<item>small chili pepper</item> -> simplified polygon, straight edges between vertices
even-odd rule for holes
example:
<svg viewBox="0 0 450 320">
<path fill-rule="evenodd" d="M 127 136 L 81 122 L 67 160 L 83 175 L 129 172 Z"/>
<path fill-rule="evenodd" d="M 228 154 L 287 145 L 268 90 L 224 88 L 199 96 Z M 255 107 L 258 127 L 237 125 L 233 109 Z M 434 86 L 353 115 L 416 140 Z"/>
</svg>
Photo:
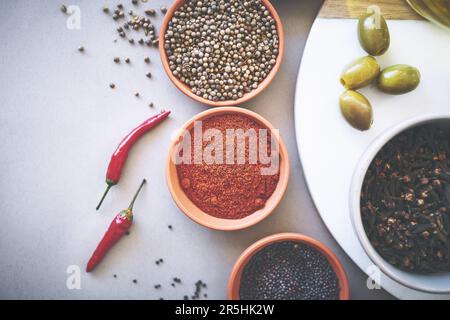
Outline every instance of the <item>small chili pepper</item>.
<svg viewBox="0 0 450 320">
<path fill-rule="evenodd" d="M 135 194 L 128 208 L 120 212 L 111 223 L 108 229 L 100 242 L 91 257 L 87 265 L 86 272 L 89 272 L 95 267 L 99 264 L 106 254 L 125 233 L 131 227 L 133 219 L 133 206 L 136 199 L 143 186 L 146 182 L 145 178 L 141 184 L 139 188 Z"/>
<path fill-rule="evenodd" d="M 107 170 L 106 179 L 107 188 L 104 193 L 96 209 L 98 211 L 100 207 L 111 187 L 115 185 L 119 182 L 121 174 L 123 168 L 131 148 L 139 138 L 151 129 L 164 120 L 170 115 L 170 111 L 163 111 L 157 115 L 150 118 L 131 131 L 121 142 L 115 151 L 112 156 Z"/>
</svg>

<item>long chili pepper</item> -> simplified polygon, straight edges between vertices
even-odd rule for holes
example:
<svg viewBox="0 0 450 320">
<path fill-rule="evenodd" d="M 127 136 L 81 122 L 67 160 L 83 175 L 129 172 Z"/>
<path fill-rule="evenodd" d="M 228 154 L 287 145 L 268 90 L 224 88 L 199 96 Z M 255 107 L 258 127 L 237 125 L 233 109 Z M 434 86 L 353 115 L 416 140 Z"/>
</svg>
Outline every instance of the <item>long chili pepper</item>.
<svg viewBox="0 0 450 320">
<path fill-rule="evenodd" d="M 133 217 L 133 206 L 135 201 L 143 186 L 146 182 L 145 178 L 141 184 L 139 188 L 135 194 L 129 206 L 126 210 L 121 211 L 114 219 L 111 223 L 108 229 L 92 255 L 88 263 L 86 268 L 86 272 L 90 272 L 94 267 L 98 265 L 106 254 L 114 245 L 125 233 L 132 225 Z"/>
<path fill-rule="evenodd" d="M 164 111 L 159 114 L 150 118 L 131 131 L 128 135 L 124 138 L 116 149 L 111 158 L 107 171 L 106 177 L 106 181 L 107 187 L 96 209 L 98 211 L 100 207 L 111 187 L 115 185 L 119 182 L 121 174 L 123 168 L 131 148 L 139 138 L 151 129 L 164 120 L 170 115 L 170 111 Z"/>
</svg>

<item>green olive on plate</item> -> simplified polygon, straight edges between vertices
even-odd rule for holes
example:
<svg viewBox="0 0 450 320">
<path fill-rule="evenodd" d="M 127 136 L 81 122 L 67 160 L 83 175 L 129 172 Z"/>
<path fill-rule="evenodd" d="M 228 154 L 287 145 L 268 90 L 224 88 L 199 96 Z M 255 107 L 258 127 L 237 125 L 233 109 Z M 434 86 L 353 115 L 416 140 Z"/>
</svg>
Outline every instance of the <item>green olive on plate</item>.
<svg viewBox="0 0 450 320">
<path fill-rule="evenodd" d="M 349 124 L 353 127 L 359 130 L 364 131 L 368 130 L 371 126 L 373 121 L 373 115 L 372 108 L 369 101 L 361 94 L 352 90 L 348 90 L 340 95 L 339 100 L 340 107 L 342 114 Z"/>
<path fill-rule="evenodd" d="M 379 76 L 377 85 L 380 90 L 386 93 L 393 94 L 403 94 L 411 91 L 415 89 L 419 85 L 420 81 L 420 72 L 415 68 L 411 66 L 402 64 L 397 64 L 399 65 L 394 65 L 387 68 L 382 71 Z"/>
<path fill-rule="evenodd" d="M 358 35 L 359 41 L 363 49 L 369 54 L 375 56 L 381 55 L 387 51 L 389 47 L 390 43 L 390 39 L 389 30 L 386 21 L 382 15 L 374 13 L 368 13 L 362 16 L 361 16 L 358 22 Z"/>
<path fill-rule="evenodd" d="M 375 79 L 376 79 L 380 72 L 380 67 L 376 59 L 371 56 L 366 56 L 357 59 L 348 64 L 342 73 L 340 79 L 341 84 L 348 89 L 357 89 L 365 86 L 371 83 Z"/>
</svg>

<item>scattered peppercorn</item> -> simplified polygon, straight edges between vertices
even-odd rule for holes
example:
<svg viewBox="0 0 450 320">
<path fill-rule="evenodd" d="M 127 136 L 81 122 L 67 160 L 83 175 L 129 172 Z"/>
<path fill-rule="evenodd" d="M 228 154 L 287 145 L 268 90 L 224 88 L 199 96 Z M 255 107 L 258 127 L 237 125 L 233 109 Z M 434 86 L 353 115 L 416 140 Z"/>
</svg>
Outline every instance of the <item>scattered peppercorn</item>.
<svg viewBox="0 0 450 320">
<path fill-rule="evenodd" d="M 183 299 L 185 300 L 189 300 L 189 297 L 186 295 L 184 295 Z"/>
<path fill-rule="evenodd" d="M 115 63 L 120 63 L 120 58 L 119 57 L 115 57 L 114 60 Z"/>
<path fill-rule="evenodd" d="M 181 279 L 176 277 L 174 277 L 173 280 L 174 282 L 179 284 L 180 282 L 181 284 Z"/>
<path fill-rule="evenodd" d="M 149 37 L 148 41 L 151 43 L 156 38 L 155 29 L 153 25 L 149 19 L 135 14 L 131 9 L 129 13 L 131 17 L 123 26 L 126 30 L 131 29 L 138 31 L 142 28 L 145 34 L 145 35 Z M 116 9 L 113 18 L 114 20 L 118 20 L 120 18 L 124 17 L 123 11 Z M 121 37 L 126 37 L 125 33 L 122 29 L 122 31 L 118 31 Z M 143 39 L 137 41 L 142 45 L 147 42 Z M 134 40 L 129 39 L 130 44 L 134 44 Z"/>
<path fill-rule="evenodd" d="M 160 289 L 162 286 L 159 284 L 158 284 L 153 287 L 156 289 Z"/>
<path fill-rule="evenodd" d="M 66 5 L 62 5 L 60 8 L 63 13 L 67 13 L 67 6 Z"/>
<path fill-rule="evenodd" d="M 138 280 L 137 282 L 137 279 L 134 279 L 133 282 L 135 284 L 137 284 Z"/>
<path fill-rule="evenodd" d="M 125 61 L 128 65 L 131 61 L 130 58 L 126 58 Z"/>
<path fill-rule="evenodd" d="M 129 41 L 130 44 L 134 44 L 134 39 L 132 38 L 130 38 Z"/>
<path fill-rule="evenodd" d="M 144 60 L 144 62 L 148 64 L 149 62 L 150 64 L 150 58 L 149 57 L 145 57 Z"/>
<path fill-rule="evenodd" d="M 149 107 L 152 108 L 154 107 L 154 103 L 152 101 L 150 104 L 149 102 Z"/>
<path fill-rule="evenodd" d="M 156 14 L 156 11 L 153 9 L 147 9 L 149 10 L 145 10 L 145 14 L 149 16 L 152 16 Z"/>
<path fill-rule="evenodd" d="M 173 226 L 172 225 L 168 225 L 168 229 L 173 230 Z"/>
<path fill-rule="evenodd" d="M 138 0 L 133 0 L 131 1 L 133 5 L 137 5 L 138 4 Z"/>
<path fill-rule="evenodd" d="M 143 45 L 145 42 L 143 38 L 140 38 L 138 41 L 139 44 Z"/>
<path fill-rule="evenodd" d="M 140 96 L 139 92 L 135 92 L 134 96 L 135 94 L 135 97 L 139 97 Z"/>
<path fill-rule="evenodd" d="M 111 83 L 110 86 L 111 89 L 114 89 L 115 88 L 115 84 L 113 83 Z"/>
<path fill-rule="evenodd" d="M 117 20 L 121 18 L 124 18 L 125 15 L 123 11 L 118 9 L 114 10 L 114 12 L 113 19 Z"/>
<path fill-rule="evenodd" d="M 102 9 L 104 13 L 109 13 L 109 8 L 106 6 L 105 5 Z"/>
<path fill-rule="evenodd" d="M 152 75 L 149 71 L 146 75 L 147 78 L 152 78 Z"/>
<path fill-rule="evenodd" d="M 119 9 L 123 9 L 123 4 L 118 4 L 117 7 Z"/>
<path fill-rule="evenodd" d="M 160 9 L 163 14 L 165 14 L 167 11 L 167 7 L 166 6 L 162 6 Z"/>
<path fill-rule="evenodd" d="M 81 45 L 78 49 L 79 52 L 84 52 L 85 50 L 86 49 L 82 46 Z"/>
<path fill-rule="evenodd" d="M 117 278 L 117 275 L 115 274 L 112 276 L 115 278 Z"/>
<path fill-rule="evenodd" d="M 194 300 L 199 299 L 201 294 L 202 289 L 206 288 L 206 282 L 205 284 L 202 280 L 198 280 L 195 284 L 195 291 L 193 295 L 190 297 Z M 207 297 L 206 293 L 205 292 L 204 297 Z"/>
<path fill-rule="evenodd" d="M 175 283 L 171 283 L 171 286 L 174 287 L 175 287 Z"/>
</svg>

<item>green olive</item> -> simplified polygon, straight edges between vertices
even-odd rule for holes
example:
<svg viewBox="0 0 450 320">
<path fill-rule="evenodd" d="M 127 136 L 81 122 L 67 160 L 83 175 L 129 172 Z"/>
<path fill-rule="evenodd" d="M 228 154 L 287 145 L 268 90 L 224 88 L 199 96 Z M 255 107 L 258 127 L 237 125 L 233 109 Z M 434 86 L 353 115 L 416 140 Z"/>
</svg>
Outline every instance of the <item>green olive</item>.
<svg viewBox="0 0 450 320">
<path fill-rule="evenodd" d="M 369 54 L 375 56 L 381 55 L 387 51 L 389 47 L 390 43 L 390 39 L 389 30 L 385 20 L 383 16 L 378 14 L 372 13 L 368 13 L 360 17 L 358 24 L 358 35 L 359 41 L 363 49 Z"/>
<path fill-rule="evenodd" d="M 340 82 L 348 89 L 357 89 L 365 86 L 369 84 L 379 75 L 380 71 L 380 67 L 376 59 L 371 56 L 366 56 L 355 60 L 350 63 L 344 70 L 341 75 Z"/>
<path fill-rule="evenodd" d="M 364 131 L 369 129 L 373 121 L 372 114 L 372 108 L 369 101 L 361 94 L 352 90 L 348 90 L 341 94 L 339 99 L 340 107 L 342 113 L 344 117 L 351 126 L 359 130 Z"/>
<path fill-rule="evenodd" d="M 413 67 L 408 65 L 398 64 L 399 65 L 394 65 L 387 68 L 382 71 L 378 79 L 378 88 L 382 91 L 386 93 L 393 94 L 403 94 L 409 92 L 413 90 L 419 85 L 420 79 L 420 73 L 417 69 Z"/>
</svg>

